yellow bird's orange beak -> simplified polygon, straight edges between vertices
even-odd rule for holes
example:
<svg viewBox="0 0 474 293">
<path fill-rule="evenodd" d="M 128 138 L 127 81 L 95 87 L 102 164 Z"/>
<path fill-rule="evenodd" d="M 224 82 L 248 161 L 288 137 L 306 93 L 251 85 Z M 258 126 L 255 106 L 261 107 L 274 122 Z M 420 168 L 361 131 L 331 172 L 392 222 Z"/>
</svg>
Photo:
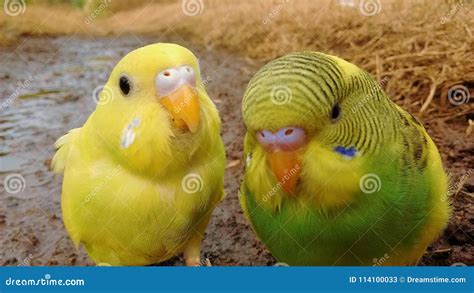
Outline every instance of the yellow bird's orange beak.
<svg viewBox="0 0 474 293">
<path fill-rule="evenodd" d="M 198 95 L 196 89 L 187 84 L 184 84 L 167 96 L 160 97 L 159 102 L 167 109 L 171 116 L 173 123 L 176 127 L 184 130 L 188 130 L 192 133 L 196 132 L 198 128 L 200 120 L 200 107 Z"/>
<path fill-rule="evenodd" d="M 295 188 L 301 172 L 300 162 L 297 155 L 297 151 L 284 151 L 278 150 L 271 152 L 273 151 L 267 153 L 267 159 L 269 163 L 270 167 L 276 178 L 281 185 L 283 190 L 290 195 L 294 194 Z"/>
</svg>

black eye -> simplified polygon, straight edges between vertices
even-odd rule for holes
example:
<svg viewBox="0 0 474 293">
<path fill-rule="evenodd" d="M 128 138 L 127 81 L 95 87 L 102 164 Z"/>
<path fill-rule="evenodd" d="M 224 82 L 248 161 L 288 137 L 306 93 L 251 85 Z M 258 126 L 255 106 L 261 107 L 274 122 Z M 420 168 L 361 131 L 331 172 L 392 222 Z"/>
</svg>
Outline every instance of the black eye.
<svg viewBox="0 0 474 293">
<path fill-rule="evenodd" d="M 129 94 L 131 89 L 131 85 L 129 79 L 127 77 L 123 76 L 121 76 L 119 82 L 119 86 L 121 90 L 124 95 L 128 95 Z"/>
<path fill-rule="evenodd" d="M 331 118 L 334 122 L 335 121 L 340 117 L 341 110 L 340 107 L 338 103 L 336 103 L 333 107 L 331 113 Z"/>
</svg>

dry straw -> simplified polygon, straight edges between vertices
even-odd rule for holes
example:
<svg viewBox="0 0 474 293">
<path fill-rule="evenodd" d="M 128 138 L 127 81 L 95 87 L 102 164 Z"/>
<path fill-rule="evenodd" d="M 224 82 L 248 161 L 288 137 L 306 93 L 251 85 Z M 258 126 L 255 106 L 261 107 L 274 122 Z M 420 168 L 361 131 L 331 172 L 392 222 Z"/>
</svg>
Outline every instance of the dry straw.
<svg viewBox="0 0 474 293">
<path fill-rule="evenodd" d="M 173 36 L 202 46 L 224 48 L 235 54 L 246 56 L 263 62 L 292 51 L 307 50 L 321 51 L 338 55 L 373 73 L 383 85 L 392 98 L 406 108 L 424 115 L 425 119 L 430 119 L 434 110 L 437 118 L 450 119 L 473 114 L 473 108 L 468 99 L 454 105 L 448 98 L 452 86 L 460 85 L 470 90 L 474 83 L 474 42 L 472 29 L 474 25 L 474 5 L 467 1 L 441 1 L 437 0 L 413 1 L 348 0 L 330 1 L 298 0 L 262 0 L 258 1 L 206 0 L 160 1 L 143 6 L 136 0 L 132 9 L 123 1 L 115 0 L 109 5 L 89 4 L 86 11 L 64 6 L 47 7 L 35 5 L 28 6 L 24 14 L 16 17 L 0 16 L 0 41 L 19 35 L 68 35 L 72 34 L 95 35 L 142 34 L 159 37 Z"/>
</svg>

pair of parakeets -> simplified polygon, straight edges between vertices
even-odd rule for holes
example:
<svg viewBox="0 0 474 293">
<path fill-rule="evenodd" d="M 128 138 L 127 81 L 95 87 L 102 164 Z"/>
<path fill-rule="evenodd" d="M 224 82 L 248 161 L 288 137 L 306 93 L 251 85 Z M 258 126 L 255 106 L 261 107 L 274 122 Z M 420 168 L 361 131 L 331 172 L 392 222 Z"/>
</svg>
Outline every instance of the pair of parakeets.
<svg viewBox="0 0 474 293">
<path fill-rule="evenodd" d="M 293 265 L 374 265 L 374 259 L 384 259 L 383 265 L 414 265 L 446 225 L 450 211 L 446 198 L 447 182 L 438 151 L 421 124 L 391 101 L 368 73 L 337 57 L 313 52 L 291 54 L 270 62 L 254 76 L 247 88 L 242 107 L 247 133 L 244 140 L 245 174 L 240 193 L 240 202 L 255 232 L 278 261 Z M 102 92 L 100 103 L 83 126 L 70 132 L 57 141 L 58 150 L 53 160 L 54 170 L 64 173 L 62 207 L 65 226 L 76 245 L 82 244 L 96 264 L 123 265 L 145 265 L 161 262 L 182 252 L 187 265 L 200 265 L 200 246 L 213 209 L 223 197 L 225 154 L 220 134 L 220 120 L 216 108 L 204 89 L 197 59 L 190 51 L 180 45 L 160 43 L 138 49 L 125 56 L 116 66 Z"/>
</svg>

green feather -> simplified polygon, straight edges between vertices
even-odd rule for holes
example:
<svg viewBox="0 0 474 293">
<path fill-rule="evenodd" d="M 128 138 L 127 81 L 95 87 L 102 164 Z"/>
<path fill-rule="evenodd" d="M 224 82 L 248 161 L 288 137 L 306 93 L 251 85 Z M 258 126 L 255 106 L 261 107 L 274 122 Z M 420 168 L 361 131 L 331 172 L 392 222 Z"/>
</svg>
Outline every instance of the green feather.
<svg viewBox="0 0 474 293">
<path fill-rule="evenodd" d="M 248 129 L 244 150 L 245 156 L 253 158 L 247 167 L 241 190 L 241 204 L 255 231 L 278 261 L 294 265 L 373 265 L 376 258 L 390 257 L 384 264 L 415 264 L 431 241 L 435 239 L 446 225 L 450 211 L 449 203 L 445 198 L 447 185 L 438 150 L 420 123 L 390 100 L 377 82 L 370 74 L 339 58 L 319 53 L 306 52 L 291 54 L 271 62 L 264 67 L 252 78 L 244 96 L 242 108 L 244 121 Z M 264 152 L 254 136 L 256 132 L 264 129 L 274 131 L 289 126 L 301 127 L 307 132 L 308 141 L 300 158 L 302 162 L 302 172 L 295 196 L 288 196 L 281 190 L 270 192 L 277 182 L 267 164 Z M 355 159 L 345 160 L 332 151 L 336 146 L 353 147 L 359 152 Z M 360 186 L 367 175 L 375 176 L 379 185 L 375 192 L 368 193 Z M 284 103 L 275 103 L 275 87 L 285 87 L 292 96 Z M 341 107 L 341 117 L 336 121 L 332 121 L 330 115 L 332 107 L 337 104 Z"/>
</svg>

